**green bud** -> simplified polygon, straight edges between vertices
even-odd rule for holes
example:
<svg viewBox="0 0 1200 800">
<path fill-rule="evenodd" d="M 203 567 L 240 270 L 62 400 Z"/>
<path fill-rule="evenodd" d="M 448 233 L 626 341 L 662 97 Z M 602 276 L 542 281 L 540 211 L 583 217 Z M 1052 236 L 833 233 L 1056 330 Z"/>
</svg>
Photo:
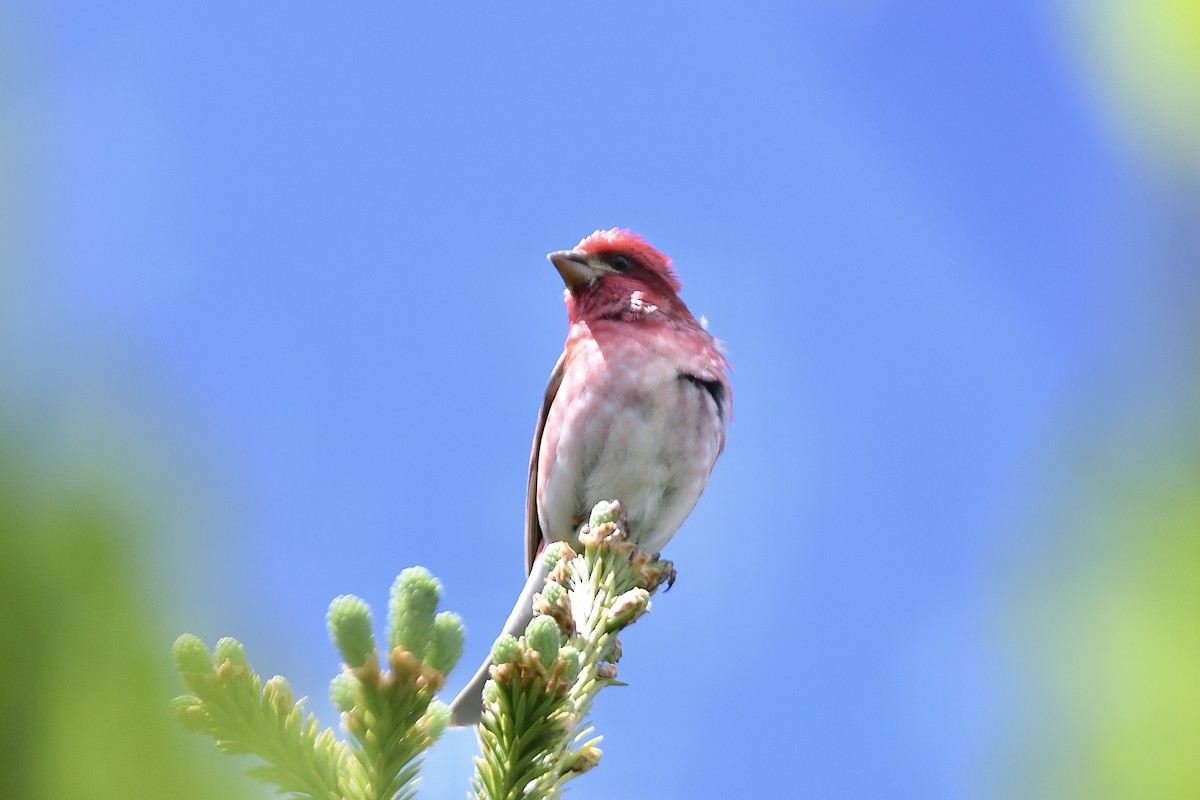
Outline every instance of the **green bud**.
<svg viewBox="0 0 1200 800">
<path fill-rule="evenodd" d="M 548 667 L 552 664 L 562 643 L 562 634 L 555 620 L 547 616 L 534 617 L 527 627 L 525 633 L 526 644 L 529 648 L 538 652 L 540 660 L 543 666 Z"/>
<path fill-rule="evenodd" d="M 555 606 L 562 602 L 562 599 L 566 593 L 566 589 L 560 584 L 551 582 L 544 587 L 541 593 L 544 600 L 551 606 Z"/>
<path fill-rule="evenodd" d="M 617 597 L 614 601 L 608 613 L 610 630 L 624 627 L 630 624 L 649 610 L 649 591 L 639 587 L 630 590 Z"/>
<path fill-rule="evenodd" d="M 607 523 L 615 523 L 619 520 L 622 510 L 620 502 L 616 500 L 610 501 L 602 501 L 596 504 L 592 509 L 589 521 L 589 527 L 595 529 Z"/>
<path fill-rule="evenodd" d="M 591 743 L 588 743 L 577 751 L 574 758 L 570 764 L 570 770 L 576 774 L 580 774 L 588 771 L 597 766 L 602 756 L 602 751 Z"/>
<path fill-rule="evenodd" d="M 289 713 L 295 705 L 294 693 L 284 676 L 276 675 L 266 682 L 263 689 L 264 696 L 267 700 L 281 715 Z"/>
<path fill-rule="evenodd" d="M 239 667 L 248 667 L 243 645 L 237 640 L 231 637 L 225 637 L 217 641 L 214 654 L 216 664 L 221 664 L 228 661 Z"/>
<path fill-rule="evenodd" d="M 434 618 L 433 631 L 425 660 L 426 664 L 444 675 L 448 675 L 457 663 L 463 653 L 464 631 L 461 618 L 453 612 L 441 612 Z"/>
<path fill-rule="evenodd" d="M 330 697 L 335 707 L 342 712 L 350 712 L 357 705 L 360 687 L 360 681 L 352 675 L 347 673 L 341 673 L 332 680 L 330 686 Z"/>
<path fill-rule="evenodd" d="M 562 673 L 563 677 L 569 681 L 574 681 L 580 672 L 582 667 L 581 660 L 581 654 L 574 646 L 568 645 L 561 648 L 558 655 L 559 659 L 564 665 Z"/>
<path fill-rule="evenodd" d="M 341 595 L 331 602 L 327 615 L 327 625 L 331 638 L 346 664 L 352 668 L 362 667 L 376 651 L 369 608 L 366 603 L 359 598 L 352 595 Z"/>
<path fill-rule="evenodd" d="M 482 693 L 483 701 L 488 704 L 499 702 L 500 692 L 497 683 L 493 680 L 489 679 L 485 684 Z"/>
<path fill-rule="evenodd" d="M 190 732 L 202 732 L 206 729 L 207 715 L 203 703 L 199 698 L 191 695 L 183 695 L 173 699 L 170 704 L 171 712 L 186 730 Z"/>
<path fill-rule="evenodd" d="M 440 701 L 434 700 L 430 704 L 423 716 L 425 731 L 432 742 L 438 740 L 448 727 L 450 722 L 450 714 L 449 707 Z"/>
<path fill-rule="evenodd" d="M 518 640 L 510 634 L 502 634 L 495 642 L 492 649 L 491 659 L 493 664 L 498 665 L 512 663 L 518 658 L 520 651 Z"/>
<path fill-rule="evenodd" d="M 542 555 L 543 561 L 548 571 L 552 571 L 558 564 L 572 552 L 569 547 L 565 542 L 555 542 L 548 545 L 544 550 Z"/>
<path fill-rule="evenodd" d="M 192 675 L 204 675 L 211 674 L 214 668 L 212 659 L 204 643 L 197 636 L 190 634 L 184 634 L 177 639 L 173 647 L 173 657 L 180 673 L 185 676 Z"/>
<path fill-rule="evenodd" d="M 425 660 L 427 647 L 433 632 L 434 616 L 440 596 L 440 583 L 423 567 L 412 567 L 402 571 L 393 584 L 389 606 L 389 646 L 393 648 L 400 647 L 419 659 Z"/>
</svg>

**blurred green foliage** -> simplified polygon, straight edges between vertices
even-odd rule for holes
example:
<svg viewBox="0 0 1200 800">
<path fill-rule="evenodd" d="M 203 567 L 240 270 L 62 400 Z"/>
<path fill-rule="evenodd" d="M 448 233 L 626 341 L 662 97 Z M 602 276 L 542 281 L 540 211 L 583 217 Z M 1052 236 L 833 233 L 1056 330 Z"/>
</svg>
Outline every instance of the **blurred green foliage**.
<svg viewBox="0 0 1200 800">
<path fill-rule="evenodd" d="M 1133 138 L 1165 162 L 1192 174 L 1200 174 L 1200 4 L 1193 0 L 1069 0 L 1087 68 L 1092 72 L 1098 89 Z"/>
<path fill-rule="evenodd" d="M 146 548 L 153 526 L 153 492 L 132 490 L 139 482 L 118 457 L 75 442 L 63 446 L 64 433 L 45 391 L 26 378 L 26 366 L 40 364 L 49 354 L 31 352 L 31 335 L 22 325 L 38 315 L 23 295 L 24 278 L 32 273 L 29 242 L 21 236 L 32 193 L 26 179 L 35 161 L 36 114 L 0 119 L 0 762 L 0 797 L 33 800 L 248 797 L 246 783 L 208 746 L 188 739 L 171 717 L 166 703 L 178 690 L 159 598 L 150 596 L 150 582 L 135 556 Z M 0 26 L 0 94 L 8 94 L 19 71 L 20 37 L 13 26 Z"/>
<path fill-rule="evenodd" d="M 0 669 L 0 795 L 25 800 L 247 797 L 245 783 L 209 749 L 187 740 L 168 713 L 167 700 L 179 690 L 168 656 L 170 637 L 163 634 L 143 578 L 134 567 L 134 551 L 145 526 L 136 509 L 122 507 L 120 501 L 85 485 L 71 485 L 65 475 L 41 477 L 20 459 L 10 437 L 1 435 L 0 458 Z"/>
<path fill-rule="evenodd" d="M 1194 440 L 1181 459 L 1159 454 L 1156 470 L 1133 458 L 1139 469 L 1098 478 L 1084 494 L 1082 521 L 1066 539 L 1068 546 L 1039 566 L 1019 622 L 1019 656 L 1029 685 L 1022 687 L 1026 710 L 1020 744 L 1021 779 L 1002 796 L 1099 800 L 1181 800 L 1200 797 L 1200 599 L 1200 440 Z"/>
<path fill-rule="evenodd" d="M 1061 517 L 1050 536 L 1037 542 L 1002 602 L 1017 610 L 1009 639 L 1018 676 L 1014 760 L 1006 764 L 996 796 L 1061 800 L 1178 800 L 1200 798 L 1200 381 L 1194 344 L 1173 350 L 1166 341 L 1164 353 L 1183 356 L 1174 367 L 1175 393 L 1194 375 L 1186 401 L 1156 402 L 1154 386 L 1137 387 L 1144 393 L 1131 414 L 1128 406 L 1076 433 L 1077 452 L 1067 456 L 1068 490 L 1049 501 Z M 1126 140 L 1165 168 L 1172 181 L 1150 184 L 1165 209 L 1174 209 L 1186 224 L 1173 227 L 1170 212 L 1151 231 L 1154 247 L 1118 257 L 1135 258 L 1149 285 L 1171 279 L 1172 303 L 1195 285 L 1187 280 L 1196 267 L 1194 197 L 1200 170 L 1200 3 L 1189 0 L 1069 0 L 1082 62 Z M 1190 342 L 1200 341 L 1194 315 L 1186 312 L 1181 325 Z"/>
</svg>

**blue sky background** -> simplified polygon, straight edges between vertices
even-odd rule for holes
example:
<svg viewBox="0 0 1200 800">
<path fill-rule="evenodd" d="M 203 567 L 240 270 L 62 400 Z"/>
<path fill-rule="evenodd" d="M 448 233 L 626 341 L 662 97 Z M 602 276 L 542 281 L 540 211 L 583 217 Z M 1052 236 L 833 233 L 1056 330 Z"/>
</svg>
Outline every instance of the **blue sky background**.
<svg viewBox="0 0 1200 800">
<path fill-rule="evenodd" d="M 141 562 L 167 650 L 177 632 L 239 636 L 260 672 L 286 674 L 327 724 L 336 722 L 325 689 L 338 664 L 322 622 L 330 598 L 352 591 L 382 611 L 392 577 L 412 563 L 429 567 L 468 626 L 467 653 L 449 688 L 457 689 L 487 650 L 522 581 L 521 529 L 529 442 L 546 379 L 566 335 L 561 282 L 544 257 L 600 227 L 632 227 L 674 259 L 689 305 L 729 347 L 736 421 L 703 501 L 668 551 L 680 581 L 625 638 L 624 688 L 605 691 L 594 711 L 605 759 L 570 790 L 573 797 L 978 797 L 999 770 L 1020 697 L 1000 633 L 1010 572 L 1046 547 L 1050 500 L 1074 486 L 1079 441 L 1180 406 L 1197 284 L 1179 249 L 1196 237 L 1174 182 L 1112 125 L 1069 12 L 1037 3 L 508 3 L 504 4 L 122 3 L 15 3 L 1 11 L 11 240 L 18 257 L 8 271 L 7 402 L 53 445 L 95 453 L 159 502 L 163 523 Z M 424 797 L 463 796 L 474 737 L 451 732 L 429 758 Z"/>
</svg>

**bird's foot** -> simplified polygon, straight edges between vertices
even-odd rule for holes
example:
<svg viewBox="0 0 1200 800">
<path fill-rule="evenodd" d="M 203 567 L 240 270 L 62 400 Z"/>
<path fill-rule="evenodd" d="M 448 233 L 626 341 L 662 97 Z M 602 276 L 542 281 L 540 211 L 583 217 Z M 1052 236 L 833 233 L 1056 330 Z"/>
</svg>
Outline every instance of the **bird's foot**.
<svg viewBox="0 0 1200 800">
<path fill-rule="evenodd" d="M 652 556 L 643 554 L 639 552 L 635 552 L 631 562 L 640 569 L 642 576 L 642 585 L 650 592 L 656 591 L 663 583 L 667 583 L 667 591 L 673 586 L 677 576 L 677 572 L 672 562 L 668 560 L 661 560 L 657 554 Z"/>
<path fill-rule="evenodd" d="M 669 591 L 673 586 L 677 577 L 677 571 L 672 562 L 670 561 L 658 561 L 664 567 L 664 579 L 667 585 L 665 591 Z"/>
</svg>

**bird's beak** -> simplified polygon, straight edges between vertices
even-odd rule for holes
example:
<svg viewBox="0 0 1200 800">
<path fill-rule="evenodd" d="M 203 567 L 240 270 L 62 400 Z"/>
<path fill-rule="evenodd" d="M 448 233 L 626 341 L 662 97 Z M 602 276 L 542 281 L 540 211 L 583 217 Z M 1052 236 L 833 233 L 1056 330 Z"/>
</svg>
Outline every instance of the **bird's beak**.
<svg viewBox="0 0 1200 800">
<path fill-rule="evenodd" d="M 573 251 L 556 251 L 547 255 L 559 273 L 568 289 L 572 291 L 579 287 L 589 283 L 597 277 L 597 272 L 584 255 L 572 250 Z"/>
</svg>

